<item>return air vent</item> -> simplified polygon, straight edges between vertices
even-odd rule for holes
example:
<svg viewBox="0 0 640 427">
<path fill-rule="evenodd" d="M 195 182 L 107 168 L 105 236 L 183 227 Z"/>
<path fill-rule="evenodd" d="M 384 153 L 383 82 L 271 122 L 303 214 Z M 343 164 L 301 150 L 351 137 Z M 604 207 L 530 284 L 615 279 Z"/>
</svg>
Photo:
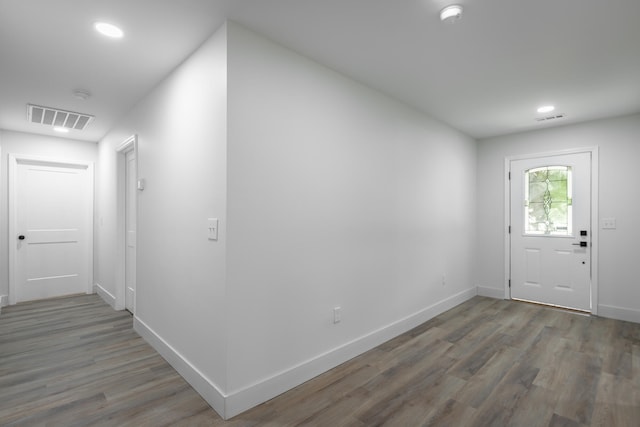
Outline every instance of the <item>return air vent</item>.
<svg viewBox="0 0 640 427">
<path fill-rule="evenodd" d="M 68 111 L 47 107 L 28 104 L 28 120 L 33 123 L 42 124 L 47 126 L 60 127 L 78 130 L 84 130 L 87 125 L 93 120 L 94 116 L 86 114 Z"/>
<path fill-rule="evenodd" d="M 566 116 L 563 114 L 557 114 L 555 115 L 549 116 L 536 118 L 535 120 L 539 122 L 547 121 L 551 120 L 560 119 L 564 118 Z"/>
</svg>

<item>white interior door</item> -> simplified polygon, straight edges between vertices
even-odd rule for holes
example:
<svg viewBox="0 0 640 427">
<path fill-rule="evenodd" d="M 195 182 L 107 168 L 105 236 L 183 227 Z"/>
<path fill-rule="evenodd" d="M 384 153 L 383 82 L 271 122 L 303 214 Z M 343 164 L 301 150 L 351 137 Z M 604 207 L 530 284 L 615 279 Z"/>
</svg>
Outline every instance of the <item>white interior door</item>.
<svg viewBox="0 0 640 427">
<path fill-rule="evenodd" d="M 134 314 L 135 307 L 136 273 L 136 217 L 137 175 L 135 150 L 131 150 L 126 153 L 126 169 L 125 208 L 125 304 L 125 308 Z"/>
<path fill-rule="evenodd" d="M 510 195 L 511 211 L 511 298 L 520 299 L 588 311 L 591 309 L 591 154 L 587 152 L 510 161 L 511 179 Z"/>
<path fill-rule="evenodd" d="M 11 247 L 10 302 L 14 303 L 78 293 L 91 292 L 92 229 L 93 199 L 92 185 L 93 181 L 92 170 L 88 165 L 76 165 L 11 157 L 10 162 L 12 181 L 11 185 L 10 210 L 14 215 L 11 221 Z"/>
</svg>

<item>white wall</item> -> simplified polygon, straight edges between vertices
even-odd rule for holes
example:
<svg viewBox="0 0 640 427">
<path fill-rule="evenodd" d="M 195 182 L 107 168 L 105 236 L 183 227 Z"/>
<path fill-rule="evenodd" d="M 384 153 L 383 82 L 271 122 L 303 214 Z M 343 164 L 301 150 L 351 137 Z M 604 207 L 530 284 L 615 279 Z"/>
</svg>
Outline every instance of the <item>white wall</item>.
<svg viewBox="0 0 640 427">
<path fill-rule="evenodd" d="M 639 249 L 640 229 L 635 222 L 640 210 L 640 193 L 635 186 L 640 150 L 638 138 L 640 134 L 640 115 L 628 116 L 494 138 L 480 141 L 478 147 L 478 176 L 477 180 L 478 214 L 478 282 L 485 292 L 503 292 L 504 273 L 504 159 L 509 156 L 554 151 L 573 148 L 599 146 L 599 218 L 617 218 L 617 230 L 599 230 L 599 304 L 598 311 L 600 315 L 640 322 L 640 286 L 637 281 L 640 276 Z"/>
<path fill-rule="evenodd" d="M 135 107 L 99 144 L 100 159 L 98 179 L 98 210 L 99 222 L 96 241 L 98 257 L 97 282 L 107 291 L 115 294 L 117 262 L 117 174 L 116 147 L 132 134 L 138 134 L 138 176 L 146 180 L 146 189 L 138 193 L 137 277 L 135 325 L 137 330 L 153 343 L 167 357 L 187 376 L 194 374 L 201 380 L 201 394 L 225 387 L 226 352 L 225 322 L 225 256 L 226 234 L 222 227 L 217 241 L 207 240 L 207 218 L 216 217 L 224 226 L 226 218 L 226 32 L 224 26 Z"/>
<path fill-rule="evenodd" d="M 230 22 L 228 39 L 229 97 L 227 294 L 229 319 L 228 412 L 235 413 L 253 399 L 255 403 L 279 388 L 286 389 L 311 375 L 377 343 L 385 328 L 399 334 L 403 320 L 427 320 L 430 308 L 447 301 L 460 302 L 475 293 L 475 213 L 476 141 L 410 108 Z M 334 326 L 332 319 L 334 306 L 342 307 L 342 322 Z"/>
<path fill-rule="evenodd" d="M 97 144 L 93 143 L 61 138 L 4 130 L 0 130 L 0 242 L 4 242 L 0 247 L 0 297 L 2 304 L 6 304 L 9 286 L 8 257 L 8 243 L 9 239 L 8 232 L 8 154 L 15 154 L 46 157 L 48 158 L 96 163 L 98 158 Z"/>
</svg>

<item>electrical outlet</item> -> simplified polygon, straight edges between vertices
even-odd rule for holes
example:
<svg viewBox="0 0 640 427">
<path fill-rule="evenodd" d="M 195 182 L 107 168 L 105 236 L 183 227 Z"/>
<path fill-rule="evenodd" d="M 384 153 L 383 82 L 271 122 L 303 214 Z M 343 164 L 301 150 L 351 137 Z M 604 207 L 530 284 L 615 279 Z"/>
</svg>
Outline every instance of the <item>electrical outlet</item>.
<svg viewBox="0 0 640 427">
<path fill-rule="evenodd" d="M 341 307 L 337 306 L 339 307 L 334 307 L 333 312 L 333 323 L 335 324 L 340 323 L 341 319 Z"/>
</svg>

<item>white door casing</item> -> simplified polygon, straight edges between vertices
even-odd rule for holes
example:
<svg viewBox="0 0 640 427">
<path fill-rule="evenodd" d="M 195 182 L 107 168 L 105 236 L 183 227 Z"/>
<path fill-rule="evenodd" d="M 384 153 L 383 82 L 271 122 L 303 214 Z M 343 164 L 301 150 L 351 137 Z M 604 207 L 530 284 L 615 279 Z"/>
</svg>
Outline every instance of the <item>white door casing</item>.
<svg viewBox="0 0 640 427">
<path fill-rule="evenodd" d="M 25 301 L 78 293 L 92 293 L 93 285 L 93 165 L 89 163 L 79 163 L 30 156 L 10 155 L 9 160 L 9 300 L 10 304 Z"/>
<path fill-rule="evenodd" d="M 126 154 L 126 167 L 125 210 L 125 308 L 134 314 L 135 311 L 136 268 L 136 195 L 137 189 L 136 156 L 135 150 L 131 149 Z"/>
<path fill-rule="evenodd" d="M 597 149 L 568 152 L 543 154 L 527 157 L 508 159 L 507 165 L 511 178 L 507 194 L 508 207 L 506 219 L 511 229 L 507 244 L 508 258 L 507 279 L 511 286 L 508 290 L 508 298 L 520 299 L 588 311 L 596 314 L 597 308 L 597 226 L 597 212 L 593 205 L 597 200 L 597 188 L 593 179 L 597 174 Z M 533 213 L 533 206 L 528 206 L 525 200 L 525 172 L 530 169 L 550 167 L 568 166 L 571 170 L 569 177 L 572 191 L 566 232 L 563 227 L 550 233 L 525 229 L 526 219 Z M 555 201 L 551 207 L 557 206 Z"/>
<path fill-rule="evenodd" d="M 137 237 L 137 233 L 129 233 L 131 225 L 137 225 L 137 184 L 138 162 L 137 135 L 134 134 L 126 139 L 116 148 L 118 181 L 117 186 L 117 204 L 116 208 L 117 222 L 117 246 L 116 269 L 115 298 L 114 309 L 119 310 L 127 309 L 135 314 L 136 301 L 137 297 L 135 280 L 136 274 L 136 253 L 135 244 Z M 128 205 L 134 208 L 130 211 Z M 129 285 L 133 286 L 128 290 Z M 135 186 L 132 190 L 131 185 Z M 129 177 L 133 178 L 132 182 Z"/>
</svg>

